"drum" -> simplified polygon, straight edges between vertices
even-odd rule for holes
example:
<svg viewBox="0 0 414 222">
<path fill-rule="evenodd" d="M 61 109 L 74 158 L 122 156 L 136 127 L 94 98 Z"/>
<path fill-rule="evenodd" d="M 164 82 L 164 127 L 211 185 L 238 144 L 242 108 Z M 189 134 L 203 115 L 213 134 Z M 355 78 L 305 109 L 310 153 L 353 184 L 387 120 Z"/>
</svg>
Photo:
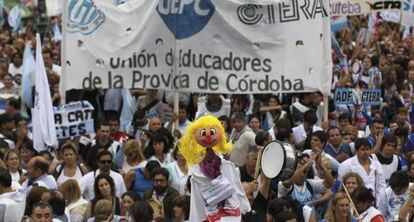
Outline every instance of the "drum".
<svg viewBox="0 0 414 222">
<path fill-rule="evenodd" d="M 278 141 L 273 141 L 266 145 L 262 153 L 261 164 L 261 168 L 264 175 L 269 178 L 276 178 L 282 181 L 290 178 L 294 173 L 296 169 L 297 162 L 297 158 L 296 153 L 294 148 L 291 144 L 285 143 Z"/>
</svg>

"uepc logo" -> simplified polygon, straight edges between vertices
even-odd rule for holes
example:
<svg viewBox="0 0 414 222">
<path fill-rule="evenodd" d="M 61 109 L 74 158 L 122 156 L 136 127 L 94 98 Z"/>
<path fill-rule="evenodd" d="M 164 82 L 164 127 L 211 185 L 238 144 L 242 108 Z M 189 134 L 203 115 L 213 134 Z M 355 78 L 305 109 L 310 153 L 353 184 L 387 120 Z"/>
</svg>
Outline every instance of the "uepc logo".
<svg viewBox="0 0 414 222">
<path fill-rule="evenodd" d="M 68 4 L 67 11 L 67 31 L 71 33 L 79 32 L 85 35 L 88 35 L 92 33 L 97 29 L 104 23 L 105 19 L 105 14 L 97 8 L 95 4 L 90 0 L 70 0 Z"/>
<path fill-rule="evenodd" d="M 192 36 L 196 34 L 202 30 L 208 23 L 213 15 L 215 11 L 215 7 L 211 0 L 160 0 L 157 9 L 160 16 L 168 28 L 174 35 L 176 39 L 184 39 Z"/>
</svg>

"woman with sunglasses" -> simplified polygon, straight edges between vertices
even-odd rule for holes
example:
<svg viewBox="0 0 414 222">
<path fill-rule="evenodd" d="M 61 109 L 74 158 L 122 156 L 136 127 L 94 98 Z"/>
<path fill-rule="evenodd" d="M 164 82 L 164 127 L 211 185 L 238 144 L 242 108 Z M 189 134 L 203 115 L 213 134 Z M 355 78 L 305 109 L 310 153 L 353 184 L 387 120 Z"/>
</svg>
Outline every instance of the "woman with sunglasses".
<svg viewBox="0 0 414 222">
<path fill-rule="evenodd" d="M 51 170 L 54 174 L 55 177 L 58 184 L 59 185 L 70 179 L 74 179 L 78 181 L 82 178 L 82 176 L 88 173 L 88 169 L 83 165 L 78 163 L 77 159 L 78 155 L 77 149 L 75 144 L 72 142 L 66 142 L 61 148 L 61 153 L 63 161 L 64 162 L 56 166 L 56 168 Z"/>
<path fill-rule="evenodd" d="M 94 185 L 95 198 L 91 200 L 87 207 L 85 215 L 86 219 L 87 219 L 91 218 L 93 213 L 95 209 L 96 203 L 100 200 L 104 199 L 111 202 L 112 210 L 112 214 L 116 215 L 120 215 L 121 213 L 121 207 L 120 200 L 119 198 L 115 196 L 115 186 L 114 181 L 111 176 L 110 176 L 106 174 L 101 174 L 96 177 Z"/>
</svg>

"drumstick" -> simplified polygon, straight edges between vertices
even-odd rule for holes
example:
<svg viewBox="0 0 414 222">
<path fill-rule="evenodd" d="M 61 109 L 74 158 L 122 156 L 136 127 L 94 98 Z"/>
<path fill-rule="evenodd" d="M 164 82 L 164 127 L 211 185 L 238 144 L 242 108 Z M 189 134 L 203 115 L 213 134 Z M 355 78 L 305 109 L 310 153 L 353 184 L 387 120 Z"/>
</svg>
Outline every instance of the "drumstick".
<svg viewBox="0 0 414 222">
<path fill-rule="evenodd" d="M 256 180 L 258 176 L 261 162 L 262 150 L 264 149 L 259 149 L 256 163 L 254 178 L 254 180 Z"/>
<path fill-rule="evenodd" d="M 352 199 L 348 191 L 343 182 L 341 184 L 345 192 L 349 199 L 351 204 L 354 209 L 355 212 L 358 218 L 360 216 L 355 206 L 355 204 L 354 204 Z"/>
</svg>

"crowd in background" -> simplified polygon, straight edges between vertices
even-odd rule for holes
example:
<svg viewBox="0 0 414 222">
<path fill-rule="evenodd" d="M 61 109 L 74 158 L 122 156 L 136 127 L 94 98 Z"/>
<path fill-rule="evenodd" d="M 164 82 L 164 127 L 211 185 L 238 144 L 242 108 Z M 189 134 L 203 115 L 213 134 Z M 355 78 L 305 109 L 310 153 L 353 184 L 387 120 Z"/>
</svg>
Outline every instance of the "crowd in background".
<svg viewBox="0 0 414 222">
<path fill-rule="evenodd" d="M 24 45 L 30 39 L 34 50 L 36 24 L 33 18 L 24 19 L 18 32 L 13 32 L 6 22 L 0 30 L 0 98 L 4 111 L 0 116 L 0 215 L 4 221 L 116 221 L 146 222 L 151 221 L 189 221 L 191 183 L 188 166 L 177 145 L 193 120 L 208 113 L 217 117 L 226 129 L 227 139 L 233 142 L 233 150 L 225 156 L 237 166 L 241 182 L 253 210 L 243 216 L 243 221 L 330 221 L 414 221 L 414 189 L 410 185 L 414 180 L 414 110 L 412 110 L 414 89 L 414 36 L 400 25 L 379 19 L 374 28 L 369 28 L 367 16 L 348 17 L 348 26 L 334 34 L 344 55 L 333 54 L 334 65 L 331 94 L 327 105 L 323 103 L 322 93 L 234 95 L 191 93 L 181 93 L 178 114 L 165 113 L 165 107 L 173 107 L 173 93 L 154 89 L 130 89 L 137 106 L 132 119 L 125 127 L 120 124 L 123 100 L 121 89 L 88 89 L 67 91 L 63 102 L 58 90 L 61 71 L 61 44 L 54 36 L 53 27 L 60 24 L 60 18 L 51 18 L 43 38 L 43 53 L 53 104 L 57 106 L 66 102 L 87 100 L 94 106 L 95 134 L 61 140 L 57 150 L 39 152 L 33 147 L 30 124 L 30 110 L 21 102 Z M 292 143 L 297 151 L 297 167 L 292 177 L 282 181 L 261 174 L 255 179 L 255 169 L 259 151 L 273 140 Z M 335 105 L 332 99 L 335 88 L 376 88 L 382 91 L 382 101 L 380 106 L 352 105 Z M 353 75 L 352 65 L 361 61 L 361 71 Z M 324 121 L 324 105 L 328 106 L 328 119 Z M 274 157 L 275 161 L 282 161 L 281 157 Z M 361 32 L 366 36 L 361 41 Z"/>
</svg>

